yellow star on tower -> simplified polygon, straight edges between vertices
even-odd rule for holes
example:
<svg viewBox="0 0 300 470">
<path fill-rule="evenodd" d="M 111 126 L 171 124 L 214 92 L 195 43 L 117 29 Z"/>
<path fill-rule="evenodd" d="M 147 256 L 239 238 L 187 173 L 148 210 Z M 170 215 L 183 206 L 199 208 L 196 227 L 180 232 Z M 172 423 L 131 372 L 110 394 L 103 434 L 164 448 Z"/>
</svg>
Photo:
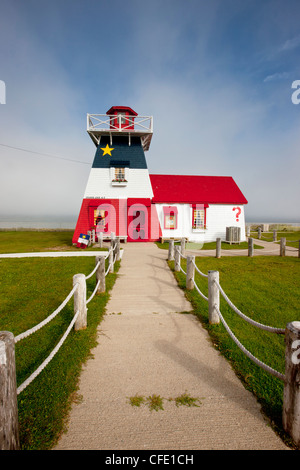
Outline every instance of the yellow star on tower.
<svg viewBox="0 0 300 470">
<path fill-rule="evenodd" d="M 101 148 L 102 151 L 103 149 L 103 156 L 107 154 L 111 156 L 111 151 L 115 149 L 114 148 L 110 148 L 108 144 L 107 144 L 105 148 Z"/>
</svg>

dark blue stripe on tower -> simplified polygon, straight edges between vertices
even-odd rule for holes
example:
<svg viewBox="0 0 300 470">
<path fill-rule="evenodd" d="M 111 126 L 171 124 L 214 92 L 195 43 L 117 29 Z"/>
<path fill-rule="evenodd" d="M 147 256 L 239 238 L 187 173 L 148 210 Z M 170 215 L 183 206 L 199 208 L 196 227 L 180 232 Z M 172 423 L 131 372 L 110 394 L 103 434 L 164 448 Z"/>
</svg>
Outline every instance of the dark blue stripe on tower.
<svg viewBox="0 0 300 470">
<path fill-rule="evenodd" d="M 136 169 L 147 169 L 147 165 L 143 148 L 142 147 L 140 137 L 131 137 L 131 145 L 129 145 L 129 139 L 125 136 L 113 136 L 111 145 L 109 136 L 102 136 L 101 140 L 96 152 L 92 168 L 98 168 L 121 167 L 125 166 Z M 111 149 L 111 156 L 107 153 L 103 156 L 104 150 L 108 144 Z"/>
</svg>

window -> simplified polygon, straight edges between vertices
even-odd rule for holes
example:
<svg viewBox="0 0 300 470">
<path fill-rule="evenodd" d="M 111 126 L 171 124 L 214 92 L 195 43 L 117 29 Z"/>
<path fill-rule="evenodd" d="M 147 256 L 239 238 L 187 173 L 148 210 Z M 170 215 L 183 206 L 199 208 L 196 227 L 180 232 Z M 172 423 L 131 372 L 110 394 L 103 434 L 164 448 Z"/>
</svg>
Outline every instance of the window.
<svg viewBox="0 0 300 470">
<path fill-rule="evenodd" d="M 96 209 L 95 211 L 94 209 L 94 226 L 103 227 L 104 229 L 105 225 L 105 210 L 100 210 Z"/>
<path fill-rule="evenodd" d="M 176 207 L 165 207 L 163 208 L 164 216 L 164 228 L 172 230 L 177 229 L 177 216 L 178 212 Z"/>
<path fill-rule="evenodd" d="M 124 124 L 126 124 L 126 117 L 125 119 L 126 113 L 124 112 L 119 112 L 118 115 L 118 124 L 121 123 L 121 125 Z"/>
<path fill-rule="evenodd" d="M 205 209 L 193 209 L 193 229 L 205 229 Z"/>
<path fill-rule="evenodd" d="M 169 214 L 171 215 L 165 215 L 165 228 L 168 229 L 175 229 L 176 225 L 176 216 L 173 214 Z"/>
<path fill-rule="evenodd" d="M 125 176 L 125 168 L 122 168 L 118 167 L 120 168 L 115 168 L 115 176 L 113 181 L 126 181 Z"/>
</svg>

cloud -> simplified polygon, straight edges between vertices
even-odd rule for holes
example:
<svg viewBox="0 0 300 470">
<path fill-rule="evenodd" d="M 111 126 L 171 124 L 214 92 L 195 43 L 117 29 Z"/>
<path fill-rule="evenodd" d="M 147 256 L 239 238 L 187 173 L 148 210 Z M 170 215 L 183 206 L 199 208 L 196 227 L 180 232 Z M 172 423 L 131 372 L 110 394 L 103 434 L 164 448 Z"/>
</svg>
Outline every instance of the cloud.
<svg viewBox="0 0 300 470">
<path fill-rule="evenodd" d="M 278 49 L 279 52 L 285 51 L 289 51 L 299 47 L 300 45 L 300 35 L 290 39 L 286 40 Z"/>
<path fill-rule="evenodd" d="M 276 72 L 276 73 L 266 76 L 263 81 L 266 82 L 276 81 L 283 80 L 290 78 L 290 73 L 286 72 Z"/>
</svg>

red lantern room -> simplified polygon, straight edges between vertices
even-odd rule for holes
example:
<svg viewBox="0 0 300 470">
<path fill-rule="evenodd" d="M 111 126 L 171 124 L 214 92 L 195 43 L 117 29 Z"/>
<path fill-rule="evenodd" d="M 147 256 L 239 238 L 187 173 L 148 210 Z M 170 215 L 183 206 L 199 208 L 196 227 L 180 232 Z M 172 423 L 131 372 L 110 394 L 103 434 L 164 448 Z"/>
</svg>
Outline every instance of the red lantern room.
<svg viewBox="0 0 300 470">
<path fill-rule="evenodd" d="M 122 129 L 127 130 L 134 130 L 134 119 L 138 114 L 133 110 L 129 107 L 121 106 L 113 106 L 108 110 L 106 114 L 110 117 L 110 128 L 113 129 L 118 130 Z"/>
</svg>

